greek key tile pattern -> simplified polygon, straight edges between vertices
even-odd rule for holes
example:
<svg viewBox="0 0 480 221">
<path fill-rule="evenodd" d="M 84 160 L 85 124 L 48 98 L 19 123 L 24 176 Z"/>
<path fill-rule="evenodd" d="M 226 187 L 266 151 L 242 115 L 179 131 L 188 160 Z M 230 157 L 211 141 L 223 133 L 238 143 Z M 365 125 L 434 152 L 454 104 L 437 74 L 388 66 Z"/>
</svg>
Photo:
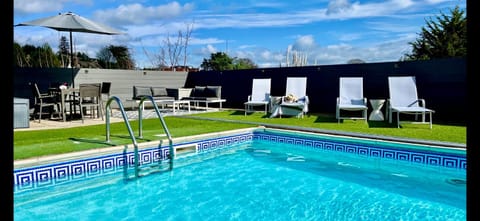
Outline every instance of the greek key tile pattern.
<svg viewBox="0 0 480 221">
<path fill-rule="evenodd" d="M 416 163 L 460 169 L 465 170 L 467 167 L 466 156 L 465 152 L 461 153 L 450 153 L 421 150 L 405 149 L 400 145 L 397 147 L 390 147 L 378 145 L 374 146 L 365 145 L 352 143 L 348 143 L 340 141 L 333 141 L 311 138 L 299 137 L 292 135 L 287 135 L 283 134 L 279 135 L 272 133 L 265 133 L 255 132 L 253 138 L 254 140 L 258 139 L 273 142 L 300 145 L 313 148 L 314 149 L 319 149 L 333 151 L 337 151 L 367 156 L 385 158 Z"/>
<path fill-rule="evenodd" d="M 248 141 L 252 141 L 253 137 L 253 133 L 245 133 L 247 134 L 243 134 L 232 136 L 223 137 L 205 140 L 200 142 L 197 144 L 197 148 L 198 152 L 202 152 L 214 150 L 222 148 L 227 146 L 230 145 L 236 144 Z"/>
<path fill-rule="evenodd" d="M 15 191 L 21 191 L 33 188 L 46 186 L 74 181 L 74 180 L 85 179 L 98 176 L 120 172 L 124 171 L 124 165 L 127 165 L 127 169 L 134 169 L 134 153 L 133 152 L 123 153 L 108 155 L 94 158 L 44 165 L 36 167 L 18 169 L 14 171 L 14 177 Z M 253 140 L 253 133 L 248 133 L 222 137 L 187 143 L 182 143 L 174 146 L 189 144 L 197 145 L 196 146 L 198 152 L 203 152 L 223 148 L 229 145 Z M 139 165 L 146 165 L 169 159 L 169 146 L 164 146 L 160 148 L 156 147 L 147 149 L 139 150 Z"/>
</svg>

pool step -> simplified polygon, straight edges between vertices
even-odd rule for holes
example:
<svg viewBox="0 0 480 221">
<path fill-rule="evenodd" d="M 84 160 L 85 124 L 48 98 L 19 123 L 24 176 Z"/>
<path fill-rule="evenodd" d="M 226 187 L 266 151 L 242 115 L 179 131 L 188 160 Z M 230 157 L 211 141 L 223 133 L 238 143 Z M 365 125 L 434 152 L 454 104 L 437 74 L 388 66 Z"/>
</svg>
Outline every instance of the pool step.
<svg viewBox="0 0 480 221">
<path fill-rule="evenodd" d="M 189 145 L 184 145 L 178 146 L 174 148 L 175 154 L 174 154 L 176 158 L 188 156 L 197 153 L 196 145 L 194 144 L 187 144 Z"/>
<path fill-rule="evenodd" d="M 171 167 L 169 163 L 162 163 L 158 164 L 155 164 L 139 167 L 139 177 L 146 176 L 155 173 L 170 171 L 171 169 Z"/>
</svg>

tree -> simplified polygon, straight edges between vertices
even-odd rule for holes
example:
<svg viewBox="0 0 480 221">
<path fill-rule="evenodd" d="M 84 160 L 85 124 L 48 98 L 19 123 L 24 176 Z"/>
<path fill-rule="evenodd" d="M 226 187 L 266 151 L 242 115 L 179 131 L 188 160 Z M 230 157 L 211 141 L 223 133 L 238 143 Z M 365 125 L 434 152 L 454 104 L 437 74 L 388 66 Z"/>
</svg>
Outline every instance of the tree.
<svg viewBox="0 0 480 221">
<path fill-rule="evenodd" d="M 204 58 L 202 64 L 201 63 L 201 68 L 206 71 L 215 71 L 232 70 L 233 68 L 233 59 L 229 57 L 226 53 L 222 52 L 218 52 L 216 53 L 212 53 L 209 60 Z"/>
<path fill-rule="evenodd" d="M 183 42 L 183 49 L 184 61 L 183 66 L 186 67 L 187 67 L 187 50 L 191 35 L 191 33 L 193 29 L 193 23 L 189 24 L 188 23 L 186 29 L 185 33 L 185 36 Z"/>
<path fill-rule="evenodd" d="M 21 45 L 16 42 L 15 41 L 13 46 L 14 48 L 13 52 L 14 60 L 14 66 L 20 67 L 24 67 L 26 65 L 26 61 L 25 59 L 26 57 L 23 50 Z"/>
<path fill-rule="evenodd" d="M 44 43 L 39 49 L 39 66 L 42 67 L 50 68 L 51 67 L 60 67 L 61 63 L 57 56 L 55 54 L 52 49 L 48 44 L 49 43 Z"/>
<path fill-rule="evenodd" d="M 37 48 L 33 45 L 31 45 L 27 44 L 23 46 L 22 49 L 24 56 L 24 62 L 25 66 L 23 67 L 38 67 L 38 63 L 36 58 L 38 58 L 38 52 Z"/>
<path fill-rule="evenodd" d="M 111 69 L 134 69 L 135 65 L 134 60 L 133 60 L 129 51 L 128 47 L 124 46 L 118 46 L 110 45 L 104 47 L 98 52 L 96 56 L 98 60 L 100 65 L 103 67 Z"/>
<path fill-rule="evenodd" d="M 231 70 L 250 69 L 257 68 L 257 66 L 253 61 L 248 58 L 233 58 L 229 57 L 226 53 L 222 52 L 218 52 L 216 53 L 212 53 L 210 59 L 203 59 L 201 66 L 202 69 L 208 71 L 214 70 L 215 71 Z"/>
<path fill-rule="evenodd" d="M 156 57 L 158 64 L 154 64 L 154 66 L 158 66 L 159 68 L 166 67 L 170 67 L 170 68 L 174 67 L 179 66 L 182 55 L 183 55 L 183 66 L 187 68 L 187 63 L 188 47 L 192 32 L 193 28 L 193 23 L 189 24 L 186 24 L 186 31 L 179 30 L 175 40 L 168 33 L 164 40 L 159 53 Z"/>
<path fill-rule="evenodd" d="M 112 68 L 112 64 L 116 62 L 115 61 L 114 58 L 107 45 L 99 50 L 99 52 L 97 52 L 96 57 L 98 60 L 100 65 L 105 68 L 110 69 Z"/>
<path fill-rule="evenodd" d="M 117 63 L 117 67 L 120 69 L 134 69 L 135 65 L 130 53 L 128 47 L 124 46 L 116 46 L 110 45 L 108 48 L 112 55 L 115 59 Z"/>
<path fill-rule="evenodd" d="M 58 55 L 60 56 L 61 64 L 62 62 L 62 67 L 67 67 L 68 65 L 68 63 L 64 61 L 66 60 L 70 60 L 70 54 L 69 43 L 66 37 L 64 36 L 63 35 L 60 39 Z"/>
<path fill-rule="evenodd" d="M 441 12 L 441 16 L 436 16 L 437 21 L 430 20 L 426 21 L 426 27 L 422 27 L 422 31 L 416 41 L 408 43 L 412 46 L 412 53 L 405 55 L 404 60 L 426 60 L 436 58 L 461 57 L 466 57 L 467 49 L 467 21 L 464 10 L 462 10 L 457 6 L 452 10 L 450 10 L 451 15 L 447 15 Z"/>
<path fill-rule="evenodd" d="M 347 64 L 361 64 L 366 62 L 360 59 L 349 59 L 351 60 L 347 61 Z"/>
<path fill-rule="evenodd" d="M 21 46 L 17 43 L 14 43 L 14 66 L 23 67 L 36 67 L 45 68 L 56 67 L 60 67 L 60 62 L 58 58 L 52 50 L 52 48 L 46 43 L 41 46 L 37 47 L 32 45 L 28 45 Z"/>
<path fill-rule="evenodd" d="M 79 61 L 91 61 L 92 59 L 85 53 L 81 52 L 77 52 L 75 56 L 77 57 Z"/>
<path fill-rule="evenodd" d="M 179 61 L 180 56 L 183 50 L 183 46 L 182 42 L 183 36 L 181 31 L 179 31 L 178 34 L 176 41 L 171 39 L 169 33 L 166 38 L 163 42 L 163 47 L 161 47 L 160 57 L 159 57 L 161 65 L 162 64 L 167 64 L 171 67 L 177 66 Z"/>
<path fill-rule="evenodd" d="M 247 58 L 235 58 L 233 62 L 234 68 L 235 69 L 239 70 L 242 69 L 253 69 L 258 67 L 251 59 Z"/>
</svg>

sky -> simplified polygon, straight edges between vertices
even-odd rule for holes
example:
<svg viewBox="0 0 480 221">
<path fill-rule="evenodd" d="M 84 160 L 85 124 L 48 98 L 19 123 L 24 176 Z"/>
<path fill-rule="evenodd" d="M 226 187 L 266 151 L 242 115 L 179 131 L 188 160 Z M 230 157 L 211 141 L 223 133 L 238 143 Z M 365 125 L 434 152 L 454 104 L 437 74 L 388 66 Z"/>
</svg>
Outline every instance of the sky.
<svg viewBox="0 0 480 221">
<path fill-rule="evenodd" d="M 24 22 L 68 12 L 72 12 L 91 20 L 115 28 L 124 34 L 117 35 L 106 35 L 82 33 L 73 33 L 74 52 L 86 53 L 89 57 L 96 58 L 100 49 L 110 45 L 128 47 L 138 69 L 158 67 L 162 47 L 165 48 L 167 38 L 172 42 L 178 39 L 178 32 L 185 34 L 190 30 L 186 64 L 198 69 L 204 59 L 209 59 L 212 53 L 224 52 L 233 58 L 248 58 L 261 68 L 301 65 L 315 65 L 344 64 L 353 59 L 359 59 L 368 63 L 397 61 L 404 55 L 411 52 L 410 42 L 415 41 L 428 20 L 436 20 L 441 13 L 447 14 L 457 5 L 466 12 L 466 0 L 319 0 L 315 1 L 273 0 L 203 0 L 181 1 L 147 0 L 14 0 L 14 25 Z M 29 26 L 14 26 L 14 41 L 22 45 L 26 44 L 40 46 L 48 43 L 56 53 L 62 36 L 69 38 L 69 32 L 60 32 L 49 28 Z M 294 64 L 294 56 L 303 59 Z M 179 60 L 179 65 L 184 65 L 183 57 Z"/>
</svg>

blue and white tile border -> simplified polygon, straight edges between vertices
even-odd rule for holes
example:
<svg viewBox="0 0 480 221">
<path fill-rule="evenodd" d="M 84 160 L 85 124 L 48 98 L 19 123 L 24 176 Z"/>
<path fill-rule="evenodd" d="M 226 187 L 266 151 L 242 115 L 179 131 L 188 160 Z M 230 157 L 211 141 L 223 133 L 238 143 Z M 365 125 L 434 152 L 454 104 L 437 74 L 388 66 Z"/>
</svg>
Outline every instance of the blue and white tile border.
<svg viewBox="0 0 480 221">
<path fill-rule="evenodd" d="M 134 168 L 134 152 L 130 151 L 131 152 L 114 154 L 78 160 L 55 163 L 32 167 L 18 169 L 14 170 L 14 182 L 15 190 L 19 191 L 39 187 L 70 182 L 76 180 L 100 176 L 119 172 L 123 172 L 125 163 L 128 162 L 128 168 Z M 252 132 L 207 139 L 204 140 L 178 144 L 173 146 L 190 145 L 195 145 L 198 152 L 204 152 L 219 149 L 231 145 L 243 142 L 251 141 L 253 137 Z M 168 159 L 169 150 L 168 146 L 157 147 L 138 150 L 139 156 L 139 161 L 140 165 L 147 165 Z"/>
<path fill-rule="evenodd" d="M 313 138 L 291 134 L 276 134 L 272 132 L 266 133 L 261 130 L 250 130 L 252 131 L 242 133 L 211 138 L 198 141 L 185 142 L 174 146 L 186 145 L 195 146 L 198 153 L 210 151 L 226 147 L 230 145 L 257 140 L 267 140 L 271 142 L 288 143 L 325 150 L 342 152 L 374 157 L 386 158 L 391 159 L 438 166 L 461 169 L 465 170 L 467 166 L 466 159 L 466 154 L 458 153 L 438 152 L 387 147 L 376 145 L 360 144 L 338 141 L 333 141 L 311 137 Z M 128 168 L 133 168 L 134 163 L 133 152 L 127 152 L 69 161 L 19 169 L 14 169 L 14 181 L 15 191 L 22 191 L 34 188 L 65 183 L 87 178 L 116 173 L 123 171 L 125 163 L 128 163 Z M 142 166 L 168 159 L 169 149 L 167 145 L 162 147 L 148 148 L 139 150 L 139 162 Z"/>
<path fill-rule="evenodd" d="M 315 149 L 319 149 L 331 151 L 335 151 L 373 157 L 377 157 L 422 164 L 466 170 L 467 164 L 465 151 L 445 152 L 433 151 L 431 147 L 430 150 L 417 150 L 410 148 L 408 149 L 400 147 L 390 147 L 379 144 L 374 145 L 364 144 L 359 144 L 352 142 L 332 141 L 319 138 L 305 138 L 304 136 L 288 135 L 283 134 L 279 135 L 272 133 L 260 133 L 256 132 L 254 135 L 254 140 L 267 140 L 271 142 L 286 143 L 305 146 Z"/>
</svg>

